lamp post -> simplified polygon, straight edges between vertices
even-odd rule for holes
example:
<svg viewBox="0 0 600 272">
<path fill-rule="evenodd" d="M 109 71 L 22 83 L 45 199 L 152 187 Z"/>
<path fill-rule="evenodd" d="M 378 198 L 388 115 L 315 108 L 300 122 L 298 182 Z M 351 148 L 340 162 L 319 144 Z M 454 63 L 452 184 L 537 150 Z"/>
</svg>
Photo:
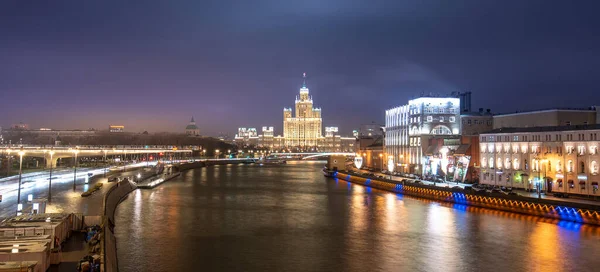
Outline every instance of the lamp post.
<svg viewBox="0 0 600 272">
<path fill-rule="evenodd" d="M 124 153 L 123 158 L 123 174 L 126 170 L 126 150 L 123 150 L 123 155 Z"/>
<path fill-rule="evenodd" d="M 103 150 L 104 154 L 104 177 L 106 177 L 107 166 L 106 161 L 107 163 L 107 150 Z"/>
<path fill-rule="evenodd" d="M 74 155 L 74 170 L 73 187 L 73 191 L 77 190 L 76 189 L 76 183 L 77 165 L 78 155 L 79 151 L 77 146 L 77 149 L 73 151 Z"/>
<path fill-rule="evenodd" d="M 207 150 L 205 148 L 203 151 L 203 156 L 205 160 L 206 158 L 206 154 Z"/>
<path fill-rule="evenodd" d="M 22 173 L 22 162 L 23 156 L 25 153 L 26 152 L 22 149 L 24 148 L 22 146 L 20 150 L 18 153 L 20 158 L 19 169 L 18 189 L 17 200 L 17 204 L 19 208 L 20 200 L 21 191 Z M 21 210 L 17 209 L 17 216 L 20 211 Z"/>
<path fill-rule="evenodd" d="M 50 168 L 49 179 L 48 196 L 48 201 L 50 204 L 51 200 L 51 187 L 52 179 L 53 161 L 53 156 L 55 152 L 52 149 L 50 152 L 49 150 L 50 160 Z"/>
<path fill-rule="evenodd" d="M 216 156 L 215 154 L 217 160 L 219 157 L 219 149 L 216 149 L 215 152 Z"/>
<path fill-rule="evenodd" d="M 8 150 L 7 148 L 7 157 L 8 161 L 7 166 L 7 176 L 10 176 L 11 168 L 12 168 L 11 159 L 10 153 L 13 151 L 9 148 Z"/>
</svg>

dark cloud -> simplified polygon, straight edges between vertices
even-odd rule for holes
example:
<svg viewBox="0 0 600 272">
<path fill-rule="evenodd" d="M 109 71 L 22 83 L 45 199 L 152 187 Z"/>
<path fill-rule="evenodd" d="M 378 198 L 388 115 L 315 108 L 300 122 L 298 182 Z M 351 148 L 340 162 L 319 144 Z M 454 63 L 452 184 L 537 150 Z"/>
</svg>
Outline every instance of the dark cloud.
<svg viewBox="0 0 600 272">
<path fill-rule="evenodd" d="M 360 124 L 373 121 L 382 122 L 385 108 L 405 103 L 408 98 L 423 92 L 444 93 L 467 90 L 473 91 L 474 107 L 490 108 L 498 112 L 557 106 L 585 106 L 598 103 L 598 77 L 600 37 L 597 33 L 600 23 L 595 13 L 599 5 L 594 1 L 579 1 L 572 3 L 561 1 L 367 1 L 342 0 L 318 1 L 62 1 L 31 2 L 11 0 L 0 2 L 0 91 L 3 95 L 0 124 L 5 125 L 21 121 L 37 126 L 64 128 L 104 127 L 109 123 L 122 123 L 135 130 L 182 130 L 190 115 L 194 115 L 204 132 L 212 134 L 223 131 L 233 133 L 238 126 L 274 125 L 281 132 L 282 107 L 291 107 L 301 83 L 301 72 L 309 73 L 309 85 L 316 105 L 322 107 L 325 125 L 338 125 L 342 131 L 348 132 Z"/>
</svg>

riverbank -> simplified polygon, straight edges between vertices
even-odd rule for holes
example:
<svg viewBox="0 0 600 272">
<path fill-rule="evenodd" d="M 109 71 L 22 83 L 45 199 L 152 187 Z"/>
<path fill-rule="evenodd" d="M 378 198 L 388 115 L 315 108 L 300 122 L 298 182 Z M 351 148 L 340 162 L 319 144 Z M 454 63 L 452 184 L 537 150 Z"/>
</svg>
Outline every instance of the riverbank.
<svg viewBox="0 0 600 272">
<path fill-rule="evenodd" d="M 518 196 L 484 196 L 465 192 L 456 189 L 409 183 L 405 183 L 389 180 L 353 175 L 343 172 L 333 172 L 331 177 L 370 187 L 393 192 L 440 201 L 505 211 L 537 216 L 559 220 L 564 220 L 581 223 L 600 225 L 600 205 L 596 205 L 577 203 L 573 203 L 544 199 L 533 199 L 528 197 Z"/>
</svg>

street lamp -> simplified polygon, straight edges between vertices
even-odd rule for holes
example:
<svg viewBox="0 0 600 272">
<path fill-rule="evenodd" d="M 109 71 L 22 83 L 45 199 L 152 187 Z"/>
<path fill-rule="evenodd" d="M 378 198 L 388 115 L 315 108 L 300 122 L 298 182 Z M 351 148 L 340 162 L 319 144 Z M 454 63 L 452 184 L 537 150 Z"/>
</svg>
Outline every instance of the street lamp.
<svg viewBox="0 0 600 272">
<path fill-rule="evenodd" d="M 219 149 L 216 149 L 215 152 L 217 160 L 219 157 Z"/>
<path fill-rule="evenodd" d="M 73 187 L 73 191 L 77 190 L 76 189 L 76 181 L 77 167 L 78 155 L 79 151 L 78 148 L 73 151 L 74 155 L 74 170 Z"/>
<path fill-rule="evenodd" d="M 48 196 L 48 201 L 50 204 L 51 200 L 51 186 L 52 178 L 53 160 L 53 156 L 55 152 L 52 149 L 50 152 L 49 150 L 50 160 L 50 170 L 49 179 Z"/>
<path fill-rule="evenodd" d="M 203 155 L 206 160 L 206 154 L 207 150 L 205 148 L 203 151 Z"/>
<path fill-rule="evenodd" d="M 10 168 L 12 168 L 11 159 L 10 153 L 13 151 L 9 148 L 10 149 L 7 149 L 8 164 L 7 165 L 7 176 L 10 176 L 10 173 L 12 169 Z"/>
<path fill-rule="evenodd" d="M 381 162 L 380 169 L 383 170 L 383 154 L 381 153 L 380 152 L 379 156 L 381 160 Z"/>
<path fill-rule="evenodd" d="M 22 146 L 20 150 L 18 153 L 20 158 L 19 169 L 18 189 L 17 199 L 17 203 L 18 205 L 21 204 L 20 201 L 21 186 L 22 176 L 22 162 L 23 156 L 25 153 L 26 152 L 22 149 L 24 148 Z M 19 212 L 19 209 L 17 209 L 17 216 Z"/>
</svg>

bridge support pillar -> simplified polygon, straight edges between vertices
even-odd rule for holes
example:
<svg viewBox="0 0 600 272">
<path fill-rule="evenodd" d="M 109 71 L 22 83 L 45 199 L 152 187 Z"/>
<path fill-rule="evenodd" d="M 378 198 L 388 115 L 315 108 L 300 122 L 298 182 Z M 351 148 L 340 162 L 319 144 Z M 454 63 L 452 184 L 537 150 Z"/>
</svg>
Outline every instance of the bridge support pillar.
<svg viewBox="0 0 600 272">
<path fill-rule="evenodd" d="M 51 155 L 46 155 L 45 159 L 46 163 L 46 168 L 51 168 L 49 167 L 56 168 L 57 162 L 59 158 L 55 154 L 55 157 L 54 155 L 51 161 L 50 156 Z"/>
</svg>

